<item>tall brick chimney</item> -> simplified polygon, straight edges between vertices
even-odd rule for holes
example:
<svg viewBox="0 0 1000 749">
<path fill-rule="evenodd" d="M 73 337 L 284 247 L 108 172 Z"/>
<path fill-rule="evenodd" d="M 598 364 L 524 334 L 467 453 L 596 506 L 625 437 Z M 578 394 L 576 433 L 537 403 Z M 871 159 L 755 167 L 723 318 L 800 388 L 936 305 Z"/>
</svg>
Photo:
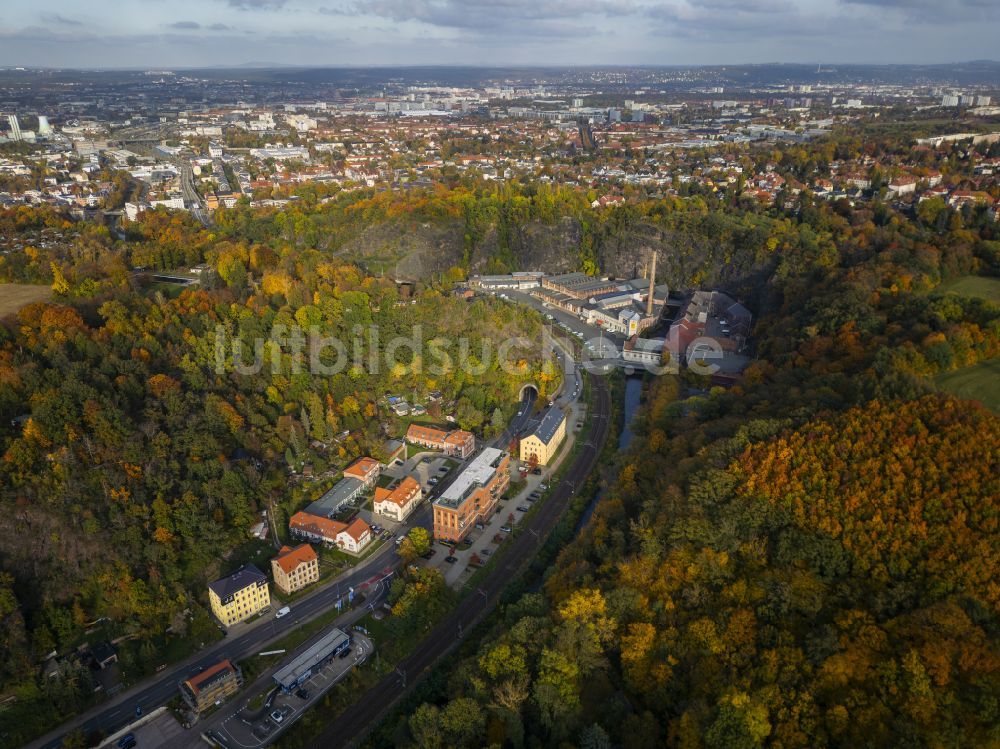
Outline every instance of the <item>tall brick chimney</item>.
<svg viewBox="0 0 1000 749">
<path fill-rule="evenodd" d="M 654 247 L 652 251 L 652 261 L 649 279 L 650 280 L 647 304 L 647 317 L 651 317 L 653 313 L 654 303 L 655 274 L 656 270 L 656 251 Z"/>
</svg>

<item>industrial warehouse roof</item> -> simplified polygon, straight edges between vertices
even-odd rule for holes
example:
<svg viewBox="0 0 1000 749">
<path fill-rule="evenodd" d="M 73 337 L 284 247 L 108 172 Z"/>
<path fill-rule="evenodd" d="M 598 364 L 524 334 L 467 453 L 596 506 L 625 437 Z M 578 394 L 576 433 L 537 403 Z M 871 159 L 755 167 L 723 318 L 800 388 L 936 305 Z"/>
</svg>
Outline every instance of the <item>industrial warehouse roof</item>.
<svg viewBox="0 0 1000 749">
<path fill-rule="evenodd" d="M 254 564 L 248 564 L 227 577 L 215 581 L 209 584 L 209 588 L 216 593 L 219 598 L 223 600 L 252 585 L 260 583 L 266 583 L 266 577 Z"/>
<path fill-rule="evenodd" d="M 279 668 L 273 675 L 274 681 L 281 686 L 286 687 L 296 684 L 301 677 L 328 658 L 339 647 L 349 639 L 348 635 L 338 628 L 333 628 L 307 649 Z"/>
<path fill-rule="evenodd" d="M 553 438 L 560 425 L 565 421 L 565 414 L 557 407 L 552 407 L 546 413 L 533 434 L 541 440 L 544 444 L 548 445 Z"/>
<path fill-rule="evenodd" d="M 546 277 L 544 281 L 574 295 L 581 296 L 591 292 L 598 292 L 605 289 L 614 288 L 615 284 L 612 282 L 593 277 L 579 272 L 574 272 L 555 276 Z"/>
<path fill-rule="evenodd" d="M 329 517 L 345 503 L 356 496 L 364 487 L 364 482 L 352 476 L 347 476 L 342 479 L 319 499 L 313 502 L 304 509 L 306 513 L 323 517 Z"/>
</svg>

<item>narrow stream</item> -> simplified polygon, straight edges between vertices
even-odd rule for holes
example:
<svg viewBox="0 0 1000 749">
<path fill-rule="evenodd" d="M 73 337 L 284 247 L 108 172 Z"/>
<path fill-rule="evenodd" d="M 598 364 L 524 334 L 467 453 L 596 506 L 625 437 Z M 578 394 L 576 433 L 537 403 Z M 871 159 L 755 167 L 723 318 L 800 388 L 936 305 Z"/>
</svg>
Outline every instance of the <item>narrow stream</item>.
<svg viewBox="0 0 1000 749">
<path fill-rule="evenodd" d="M 622 431 L 619 437 L 619 452 L 623 451 L 629 446 L 634 435 L 631 429 L 631 425 L 636 411 L 640 405 L 642 389 L 642 376 L 634 375 L 626 378 L 624 401 L 624 422 Z"/>
<path fill-rule="evenodd" d="M 623 406 L 624 414 L 623 428 L 619 436 L 618 452 L 622 452 L 627 449 L 633 438 L 634 434 L 631 429 L 631 424 L 641 401 L 643 377 L 639 375 L 634 375 L 626 378 Z M 595 496 L 583 513 L 574 530 L 574 534 L 578 534 L 589 520 L 597 505 L 604 495 L 603 488 Z"/>
</svg>

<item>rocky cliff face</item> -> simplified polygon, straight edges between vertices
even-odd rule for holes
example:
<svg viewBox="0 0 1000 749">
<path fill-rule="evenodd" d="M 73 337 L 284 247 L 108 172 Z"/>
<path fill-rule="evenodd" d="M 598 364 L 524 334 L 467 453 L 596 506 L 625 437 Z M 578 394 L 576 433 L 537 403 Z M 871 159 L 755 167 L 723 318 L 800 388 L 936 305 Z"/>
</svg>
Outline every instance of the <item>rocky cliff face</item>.
<svg viewBox="0 0 1000 749">
<path fill-rule="evenodd" d="M 617 278 L 631 278 L 641 275 L 654 250 L 657 254 L 657 278 L 677 290 L 705 287 L 727 288 L 744 294 L 745 299 L 771 275 L 772 259 L 762 248 L 747 247 L 735 248 L 732 240 L 713 241 L 703 232 L 667 230 L 640 221 L 613 237 L 592 236 L 593 252 L 601 272 Z M 398 221 L 371 224 L 336 253 L 359 263 L 373 273 L 422 280 L 462 263 L 466 260 L 466 241 L 462 222 L 427 223 Z M 470 273 L 500 272 L 506 270 L 544 270 L 551 273 L 581 270 L 586 231 L 577 219 L 567 217 L 554 224 L 534 222 L 504 232 L 497 226 L 492 227 L 470 254 L 468 260 Z"/>
<path fill-rule="evenodd" d="M 464 254 L 464 233 L 460 222 L 442 223 L 430 223 L 388 221 L 371 224 L 335 253 L 358 263 L 375 275 L 390 275 L 415 280 L 428 279 L 432 276 L 462 263 Z"/>
</svg>

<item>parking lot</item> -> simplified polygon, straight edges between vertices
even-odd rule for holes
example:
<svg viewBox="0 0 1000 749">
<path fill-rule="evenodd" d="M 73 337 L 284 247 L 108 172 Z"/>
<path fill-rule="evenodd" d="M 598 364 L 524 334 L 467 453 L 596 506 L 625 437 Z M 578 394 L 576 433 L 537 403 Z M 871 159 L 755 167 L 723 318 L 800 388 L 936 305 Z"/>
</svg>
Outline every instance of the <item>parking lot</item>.
<svg viewBox="0 0 1000 749">
<path fill-rule="evenodd" d="M 553 489 L 549 484 L 549 477 L 564 457 L 570 451 L 579 431 L 575 425 L 584 421 L 585 404 L 573 400 L 579 393 L 574 396 L 572 390 L 565 395 L 570 397 L 566 439 L 553 466 L 538 466 L 539 474 L 528 471 L 521 484 L 508 491 L 508 495 L 501 499 L 493 516 L 483 523 L 477 524 L 468 535 L 463 543 L 453 546 L 439 542 L 433 544 L 434 555 L 422 564 L 439 569 L 450 586 L 458 587 L 464 584 L 475 571 L 474 557 L 478 557 L 480 565 L 485 564 L 495 554 L 510 535 L 517 532 L 522 519 L 535 503 L 544 499 L 544 493 Z M 519 463 L 512 463 L 512 476 L 522 467 Z"/>
<path fill-rule="evenodd" d="M 350 650 L 343 656 L 335 656 L 304 681 L 291 693 L 283 693 L 275 687 L 261 707 L 238 709 L 222 720 L 222 724 L 205 733 L 209 738 L 230 749 L 253 749 L 267 745 L 273 741 L 331 688 L 345 677 L 353 667 L 362 665 L 373 652 L 373 643 L 363 632 L 351 631 L 352 641 Z"/>
<path fill-rule="evenodd" d="M 151 716 L 139 725 L 128 729 L 127 734 L 134 736 L 136 749 L 141 749 L 145 747 L 155 747 L 159 749 L 192 749 L 205 746 L 204 741 L 199 737 L 198 732 L 185 729 L 169 710 L 163 709 L 154 716 Z M 123 737 L 116 734 L 101 746 L 110 749 L 115 749 Z"/>
<path fill-rule="evenodd" d="M 547 305 L 540 300 L 524 292 L 509 290 L 505 292 L 509 298 L 521 304 L 529 305 L 545 316 L 551 324 L 557 326 L 584 343 L 589 359 L 614 359 L 620 357 L 624 342 L 624 335 L 603 331 L 600 327 L 586 323 L 578 317 L 553 306 Z"/>
</svg>

